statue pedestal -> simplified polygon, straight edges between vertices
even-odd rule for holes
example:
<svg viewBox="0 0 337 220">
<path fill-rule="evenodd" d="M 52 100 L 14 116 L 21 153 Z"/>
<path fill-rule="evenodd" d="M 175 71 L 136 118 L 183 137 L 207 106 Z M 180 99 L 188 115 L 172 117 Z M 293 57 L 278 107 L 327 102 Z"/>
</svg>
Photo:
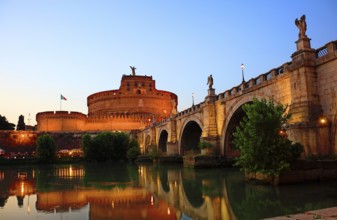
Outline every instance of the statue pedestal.
<svg viewBox="0 0 337 220">
<path fill-rule="evenodd" d="M 207 103 L 208 102 L 212 101 L 212 102 L 216 101 L 215 89 L 211 88 L 212 89 L 208 89 L 208 94 L 205 99 Z"/>
<path fill-rule="evenodd" d="M 208 96 L 215 96 L 215 89 L 211 88 L 212 89 L 208 89 Z"/>
<path fill-rule="evenodd" d="M 297 51 L 308 49 L 311 49 L 310 40 L 312 40 L 306 37 L 305 38 L 301 38 L 295 42 L 297 46 Z"/>
</svg>

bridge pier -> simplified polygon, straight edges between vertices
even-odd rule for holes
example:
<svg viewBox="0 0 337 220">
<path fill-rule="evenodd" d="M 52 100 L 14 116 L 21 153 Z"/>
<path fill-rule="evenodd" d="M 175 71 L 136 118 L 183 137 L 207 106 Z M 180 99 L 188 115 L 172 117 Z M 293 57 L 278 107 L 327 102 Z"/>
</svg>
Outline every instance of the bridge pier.
<svg viewBox="0 0 337 220">
<path fill-rule="evenodd" d="M 167 145 L 167 155 L 177 155 L 179 154 L 178 147 L 178 143 L 176 142 L 168 142 Z"/>
<path fill-rule="evenodd" d="M 209 142 L 212 143 L 215 148 L 215 152 L 218 154 L 220 151 L 219 141 L 219 137 L 217 127 L 217 116 L 216 107 L 215 103 L 217 98 L 215 94 L 215 89 L 211 88 L 209 89 L 208 90 L 208 96 L 205 97 L 205 103 L 207 104 L 202 107 L 204 118 L 204 128 L 201 135 L 200 141 L 204 140 Z"/>
</svg>

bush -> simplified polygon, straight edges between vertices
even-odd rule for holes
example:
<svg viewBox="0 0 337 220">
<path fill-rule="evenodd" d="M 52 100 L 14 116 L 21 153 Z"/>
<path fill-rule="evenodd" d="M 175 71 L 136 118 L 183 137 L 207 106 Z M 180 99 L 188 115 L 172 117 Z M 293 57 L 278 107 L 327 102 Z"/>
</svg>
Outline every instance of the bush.
<svg viewBox="0 0 337 220">
<path fill-rule="evenodd" d="M 54 161 L 56 157 L 56 145 L 54 140 L 50 135 L 46 134 L 43 135 L 38 137 L 37 141 L 36 156 L 37 160 L 44 163 L 49 162 L 49 163 Z"/>
<path fill-rule="evenodd" d="M 276 105 L 271 101 L 254 99 L 252 104 L 247 104 L 243 106 L 243 109 L 246 114 L 234 133 L 234 137 L 233 142 L 240 152 L 240 155 L 237 159 L 235 165 L 240 166 L 245 171 L 251 173 L 261 173 L 271 177 L 277 176 L 284 170 L 288 169 L 290 166 L 290 162 L 294 160 L 300 156 L 303 150 L 303 146 L 298 143 L 292 143 L 285 135 L 283 126 L 291 116 L 286 113 L 286 108 L 281 104 Z"/>
<path fill-rule="evenodd" d="M 133 161 L 141 154 L 138 142 L 136 141 L 138 140 L 132 139 L 131 138 L 129 145 L 129 149 L 127 151 L 127 158 L 129 161 Z"/>
<path fill-rule="evenodd" d="M 140 149 L 137 147 L 132 147 L 128 149 L 127 154 L 127 158 L 128 160 L 133 162 L 140 154 Z"/>
<path fill-rule="evenodd" d="M 213 147 L 213 144 L 208 141 L 202 140 L 204 141 L 202 141 L 198 143 L 198 147 L 201 149 L 208 149 Z"/>
<path fill-rule="evenodd" d="M 148 156 L 152 159 L 158 159 L 161 155 L 162 154 L 158 149 L 157 145 L 153 144 L 149 146 L 149 151 Z"/>
<path fill-rule="evenodd" d="M 93 154 L 90 152 L 92 149 L 90 146 L 92 145 L 92 140 L 90 135 L 89 134 L 85 134 L 82 138 L 82 140 L 81 144 L 84 154 L 84 158 L 88 158 L 87 159 Z"/>
<path fill-rule="evenodd" d="M 103 132 L 98 134 L 93 139 L 89 134 L 85 134 L 82 138 L 82 146 L 84 153 L 84 158 L 90 161 L 94 160 L 95 161 L 120 160 L 124 160 L 134 157 L 136 154 L 138 157 L 137 148 L 140 154 L 140 152 L 138 144 L 136 140 L 130 140 L 129 135 L 123 132 Z M 127 153 L 130 148 L 130 155 Z"/>
</svg>

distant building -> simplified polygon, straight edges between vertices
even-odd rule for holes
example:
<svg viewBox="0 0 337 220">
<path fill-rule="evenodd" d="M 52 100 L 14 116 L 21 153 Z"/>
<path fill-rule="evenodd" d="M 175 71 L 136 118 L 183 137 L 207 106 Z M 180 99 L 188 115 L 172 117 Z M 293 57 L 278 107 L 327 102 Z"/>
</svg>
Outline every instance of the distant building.
<svg viewBox="0 0 337 220">
<path fill-rule="evenodd" d="M 55 111 L 40 112 L 36 115 L 37 127 L 37 131 L 124 131 L 128 131 L 142 129 L 156 121 L 159 121 L 170 116 L 172 114 L 176 114 L 177 103 L 178 103 L 177 95 L 173 93 L 156 89 L 155 80 L 152 79 L 152 76 L 140 76 L 135 74 L 133 69 L 133 75 L 123 75 L 121 81 L 120 89 L 98 92 L 87 97 L 88 115 L 79 112 Z"/>
</svg>

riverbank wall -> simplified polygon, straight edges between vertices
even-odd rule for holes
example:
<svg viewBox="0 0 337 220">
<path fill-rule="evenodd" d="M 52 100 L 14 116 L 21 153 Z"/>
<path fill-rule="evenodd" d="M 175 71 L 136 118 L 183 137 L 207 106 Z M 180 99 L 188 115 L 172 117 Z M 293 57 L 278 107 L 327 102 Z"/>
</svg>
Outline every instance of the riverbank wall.
<svg viewBox="0 0 337 220">
<path fill-rule="evenodd" d="M 8 157 L 12 157 L 20 155 L 29 155 L 35 152 L 38 137 L 42 135 L 47 134 L 51 136 L 56 142 L 57 150 L 61 150 L 66 149 L 66 150 L 77 149 L 81 148 L 82 135 L 88 132 L 49 132 L 27 131 L 0 131 L 0 147 L 5 153 Z M 89 134 L 96 134 L 96 131 Z"/>
</svg>

